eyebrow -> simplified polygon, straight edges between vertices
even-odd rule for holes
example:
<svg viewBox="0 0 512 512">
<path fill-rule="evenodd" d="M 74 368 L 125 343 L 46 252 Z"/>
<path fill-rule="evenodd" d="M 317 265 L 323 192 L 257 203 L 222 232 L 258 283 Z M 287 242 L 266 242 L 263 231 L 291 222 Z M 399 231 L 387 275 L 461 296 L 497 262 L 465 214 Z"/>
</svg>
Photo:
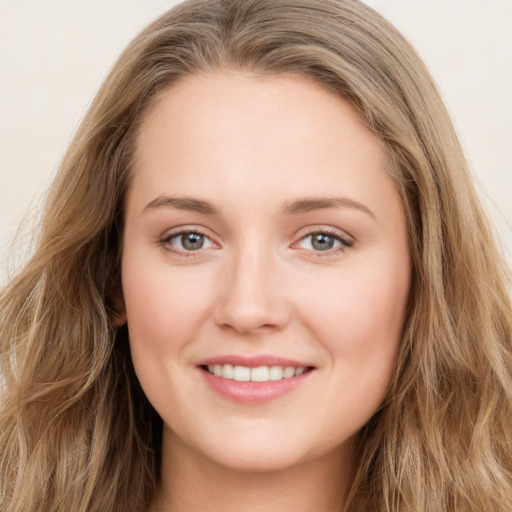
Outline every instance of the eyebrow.
<svg viewBox="0 0 512 512">
<path fill-rule="evenodd" d="M 295 215 L 321 209 L 338 208 L 354 208 L 364 212 L 374 218 L 376 217 L 371 210 L 361 203 L 348 198 L 338 197 L 330 198 L 306 198 L 297 200 L 285 205 L 283 212 L 286 215 Z M 209 215 L 220 215 L 219 210 L 210 202 L 190 197 L 159 196 L 144 207 L 144 212 L 163 207 L 186 210 Z"/>
<path fill-rule="evenodd" d="M 284 214 L 289 215 L 295 215 L 320 209 L 337 208 L 353 208 L 364 212 L 374 218 L 376 217 L 371 210 L 363 204 L 348 198 L 338 197 L 334 197 L 330 198 L 306 198 L 295 201 L 286 205 L 283 211 Z"/>
<path fill-rule="evenodd" d="M 158 208 L 165 207 L 185 210 L 197 212 L 202 214 L 215 215 L 219 215 L 219 210 L 209 202 L 195 198 L 187 197 L 160 196 L 152 201 L 144 208 L 144 212 Z"/>
</svg>

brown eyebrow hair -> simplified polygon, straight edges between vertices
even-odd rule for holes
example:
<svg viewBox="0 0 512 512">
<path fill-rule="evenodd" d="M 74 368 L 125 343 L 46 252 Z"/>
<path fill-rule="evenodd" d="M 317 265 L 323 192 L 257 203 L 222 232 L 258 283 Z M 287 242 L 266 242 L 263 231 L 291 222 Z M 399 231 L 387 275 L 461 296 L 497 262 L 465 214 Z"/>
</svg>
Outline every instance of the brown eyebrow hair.
<svg viewBox="0 0 512 512">
<path fill-rule="evenodd" d="M 295 215 L 308 212 L 314 210 L 321 209 L 345 207 L 354 208 L 362 211 L 375 218 L 374 213 L 367 207 L 361 203 L 358 202 L 351 199 L 340 197 L 334 197 L 330 198 L 305 198 L 290 203 L 285 206 L 283 213 L 289 215 Z"/>
<path fill-rule="evenodd" d="M 219 215 L 219 210 L 209 202 L 195 198 L 187 197 L 160 196 L 152 201 L 144 208 L 144 212 L 148 210 L 163 207 L 167 207 L 192 211 L 204 214 L 213 215 Z"/>
<path fill-rule="evenodd" d="M 346 198 L 334 197 L 332 198 L 307 198 L 296 200 L 284 206 L 283 213 L 286 215 L 296 215 L 319 209 L 335 208 L 344 207 L 355 208 L 362 211 L 375 218 L 373 212 L 364 205 L 356 201 Z M 163 207 L 167 207 L 192 211 L 209 215 L 219 215 L 219 210 L 210 202 L 190 197 L 159 196 L 148 204 L 143 211 Z"/>
</svg>

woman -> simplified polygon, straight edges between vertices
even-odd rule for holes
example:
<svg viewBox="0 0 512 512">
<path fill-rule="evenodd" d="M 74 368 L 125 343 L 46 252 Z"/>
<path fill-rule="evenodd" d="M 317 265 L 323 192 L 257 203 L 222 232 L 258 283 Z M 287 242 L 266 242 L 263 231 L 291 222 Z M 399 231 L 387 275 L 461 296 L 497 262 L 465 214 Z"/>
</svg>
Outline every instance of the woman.
<svg viewBox="0 0 512 512">
<path fill-rule="evenodd" d="M 2 510 L 173 511 L 189 510 L 508 511 L 512 508 L 511 404 L 512 390 L 511 323 L 508 275 L 472 187 L 460 146 L 436 89 L 414 51 L 385 20 L 357 0 L 192 0 L 175 7 L 143 31 L 121 56 L 90 109 L 66 155 L 48 201 L 37 250 L 25 269 L 2 291 L 0 336 L 5 387 L 0 418 Z"/>
</svg>

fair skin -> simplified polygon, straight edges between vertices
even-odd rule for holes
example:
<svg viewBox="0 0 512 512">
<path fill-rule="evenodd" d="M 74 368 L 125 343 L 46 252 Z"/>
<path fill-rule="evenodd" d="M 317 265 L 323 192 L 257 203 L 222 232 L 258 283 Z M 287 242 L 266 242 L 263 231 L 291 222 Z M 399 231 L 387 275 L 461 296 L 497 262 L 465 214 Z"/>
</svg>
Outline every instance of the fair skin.
<svg viewBox="0 0 512 512">
<path fill-rule="evenodd" d="M 399 346 L 410 285 L 410 263 L 404 215 L 398 193 L 385 170 L 386 156 L 381 142 L 367 129 L 350 103 L 301 78 L 283 75 L 269 77 L 222 71 L 188 77 L 164 92 L 143 120 L 139 134 L 132 181 L 126 202 L 126 219 L 123 244 L 122 283 L 133 362 L 145 394 L 163 419 L 162 485 L 152 510 L 245 512 L 328 511 L 340 509 L 352 467 L 354 437 L 381 405 L 390 382 Z M 242 367 L 236 377 L 268 382 L 239 382 L 230 375 L 229 364 Z M 284 379 L 285 366 L 293 368 Z"/>
</svg>

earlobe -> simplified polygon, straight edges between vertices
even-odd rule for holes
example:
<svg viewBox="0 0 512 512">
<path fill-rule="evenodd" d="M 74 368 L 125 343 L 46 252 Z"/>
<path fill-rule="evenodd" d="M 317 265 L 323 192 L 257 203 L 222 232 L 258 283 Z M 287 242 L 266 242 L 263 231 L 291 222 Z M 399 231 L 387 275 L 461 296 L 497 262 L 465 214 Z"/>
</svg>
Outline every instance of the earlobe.
<svg viewBox="0 0 512 512">
<path fill-rule="evenodd" d="M 116 286 L 116 288 L 109 298 L 106 308 L 108 312 L 111 321 L 115 328 L 119 328 L 126 324 L 127 320 L 125 307 L 124 302 L 123 294 L 120 286 Z"/>
<path fill-rule="evenodd" d="M 124 310 L 120 312 L 119 313 L 108 307 L 107 308 L 111 321 L 116 328 L 119 328 L 126 324 L 127 320 L 125 311 Z"/>
</svg>

